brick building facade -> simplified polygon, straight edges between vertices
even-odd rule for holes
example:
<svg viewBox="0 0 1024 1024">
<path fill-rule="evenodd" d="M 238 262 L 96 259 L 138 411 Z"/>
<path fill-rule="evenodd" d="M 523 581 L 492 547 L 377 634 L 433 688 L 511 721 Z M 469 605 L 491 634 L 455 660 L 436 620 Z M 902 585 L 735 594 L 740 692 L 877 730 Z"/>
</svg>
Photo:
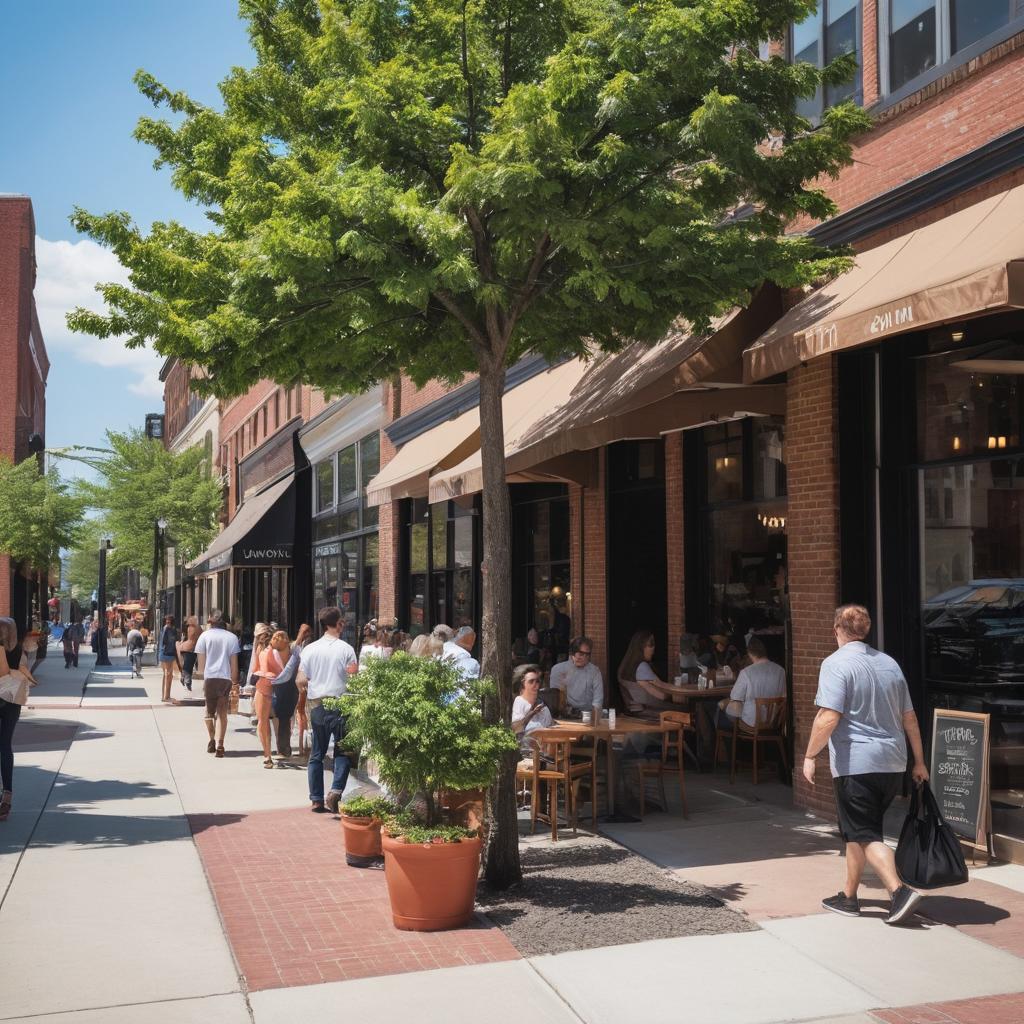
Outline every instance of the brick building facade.
<svg viewBox="0 0 1024 1024">
<path fill-rule="evenodd" d="M 34 217 L 31 200 L 26 196 L 0 195 L 0 366 L 0 456 L 19 463 L 30 455 L 30 436 L 45 438 L 45 391 L 49 365 L 33 296 L 36 274 Z M 31 573 L 20 569 L 8 557 L 0 557 L 0 615 L 15 617 L 21 629 L 27 627 L 31 613 L 34 583 Z"/>
</svg>

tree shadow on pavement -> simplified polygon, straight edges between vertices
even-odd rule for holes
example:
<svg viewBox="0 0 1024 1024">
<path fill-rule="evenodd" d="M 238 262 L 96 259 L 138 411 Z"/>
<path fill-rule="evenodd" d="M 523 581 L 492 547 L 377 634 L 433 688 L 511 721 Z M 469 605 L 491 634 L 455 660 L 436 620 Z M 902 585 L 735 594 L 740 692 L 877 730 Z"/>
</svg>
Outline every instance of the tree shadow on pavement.
<svg viewBox="0 0 1024 1024">
<path fill-rule="evenodd" d="M 114 734 L 108 731 L 97 729 L 83 723 L 58 719 L 34 719 L 19 721 L 14 734 L 13 746 L 16 753 L 44 752 L 67 749 L 72 740 L 76 741 L 108 738 Z"/>
</svg>

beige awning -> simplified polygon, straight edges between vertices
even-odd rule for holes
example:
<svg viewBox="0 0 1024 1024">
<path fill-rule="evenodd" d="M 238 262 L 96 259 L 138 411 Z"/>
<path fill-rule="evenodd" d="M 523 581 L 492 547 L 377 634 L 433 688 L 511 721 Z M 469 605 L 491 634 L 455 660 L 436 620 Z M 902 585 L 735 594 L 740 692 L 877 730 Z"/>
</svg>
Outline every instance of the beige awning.
<svg viewBox="0 0 1024 1024">
<path fill-rule="evenodd" d="M 783 411 L 783 402 L 777 389 L 740 387 L 742 348 L 778 315 L 778 293 L 766 288 L 746 310 L 734 310 L 718 320 L 713 330 L 705 335 L 691 335 L 676 329 L 656 346 L 632 345 L 622 352 L 585 362 L 579 358 L 566 365 L 566 379 L 571 385 L 522 405 L 523 416 L 505 419 L 506 478 L 512 482 L 551 479 L 588 483 L 593 477 L 593 461 L 580 455 L 604 444 L 622 440 L 652 437 L 744 410 L 756 415 Z M 430 478 L 430 501 L 438 501 L 482 490 L 481 456 L 478 449 L 457 465 Z"/>
<path fill-rule="evenodd" d="M 427 496 L 430 472 L 457 464 L 478 446 L 479 424 L 479 410 L 474 408 L 428 430 L 407 442 L 370 482 L 367 488 L 367 504 L 371 507 L 383 505 L 402 498 Z"/>
<path fill-rule="evenodd" d="M 793 308 L 744 352 L 744 378 L 749 382 L 764 380 L 814 358 L 835 351 L 876 343 L 887 337 L 994 311 L 1024 307 L 1024 184 L 1001 193 L 857 256 L 855 266 Z"/>
</svg>

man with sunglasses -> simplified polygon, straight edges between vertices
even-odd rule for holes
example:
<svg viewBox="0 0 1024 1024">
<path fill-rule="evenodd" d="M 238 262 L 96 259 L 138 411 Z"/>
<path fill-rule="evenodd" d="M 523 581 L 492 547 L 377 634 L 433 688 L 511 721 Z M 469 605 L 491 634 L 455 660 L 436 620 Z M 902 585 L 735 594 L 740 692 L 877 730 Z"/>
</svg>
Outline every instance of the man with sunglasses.
<svg viewBox="0 0 1024 1024">
<path fill-rule="evenodd" d="M 581 711 L 591 709 L 594 705 L 603 706 L 605 701 L 603 677 L 600 671 L 591 661 L 592 649 L 592 642 L 589 637 L 582 636 L 572 639 L 569 646 L 569 661 L 559 663 L 552 667 L 550 675 L 550 687 L 564 691 L 566 705 L 570 708 Z"/>
</svg>

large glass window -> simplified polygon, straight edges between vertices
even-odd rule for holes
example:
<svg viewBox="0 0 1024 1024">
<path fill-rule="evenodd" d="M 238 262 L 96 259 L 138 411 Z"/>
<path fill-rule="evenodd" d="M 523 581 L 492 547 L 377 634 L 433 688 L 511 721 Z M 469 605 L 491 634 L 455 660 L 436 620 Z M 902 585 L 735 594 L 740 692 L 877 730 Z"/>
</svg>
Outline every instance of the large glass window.
<svg viewBox="0 0 1024 1024">
<path fill-rule="evenodd" d="M 706 608 L 687 615 L 691 625 L 708 634 L 723 634 L 742 651 L 747 636 L 760 635 L 774 661 L 786 664 L 787 593 L 786 542 L 787 489 L 784 420 L 776 417 L 751 417 L 702 430 L 705 472 L 704 503 L 701 520 L 702 535 L 699 552 L 706 582 Z"/>
<path fill-rule="evenodd" d="M 454 502 L 442 502 L 430 505 L 422 498 L 405 502 L 406 511 L 404 532 L 407 566 L 408 631 L 414 636 L 442 622 L 451 626 L 475 625 L 476 549 L 475 510 L 463 508 Z"/>
<path fill-rule="evenodd" d="M 880 35 L 883 51 L 880 63 L 889 80 L 882 85 L 885 91 L 893 93 L 936 66 L 944 63 L 963 51 L 988 39 L 993 46 L 1004 33 L 1012 31 L 1013 23 L 1024 18 L 1024 6 L 1017 0 L 889 0 L 881 9 L 887 21 L 887 32 Z"/>
<path fill-rule="evenodd" d="M 919 448 L 927 464 L 918 469 L 920 533 L 920 576 L 925 674 L 929 705 L 990 713 L 993 831 L 1024 840 L 1024 671 L 1024 462 L 1020 434 L 1020 397 L 1024 382 L 1024 359 L 1012 360 L 1013 345 L 1003 341 L 995 353 L 978 349 L 968 355 L 946 354 L 922 359 L 919 371 Z"/>
<path fill-rule="evenodd" d="M 317 612 L 324 607 L 338 604 L 345 614 L 343 637 L 354 643 L 360 638 L 362 625 L 378 614 L 379 549 L 376 532 L 378 523 L 377 510 L 366 506 L 366 486 L 379 469 L 379 434 L 375 433 L 339 451 L 335 457 L 317 465 L 318 493 L 318 509 L 322 508 L 319 501 L 320 469 L 326 464 L 332 468 L 331 486 L 334 486 L 334 469 L 336 457 L 337 507 L 325 515 L 318 515 L 313 522 L 314 560 L 314 605 Z"/>
<path fill-rule="evenodd" d="M 321 513 L 332 508 L 335 504 L 334 487 L 334 460 L 332 458 L 318 463 L 316 467 L 316 513 Z"/>
<path fill-rule="evenodd" d="M 792 62 L 805 62 L 822 68 L 843 54 L 859 52 L 860 37 L 858 0 L 821 0 L 814 12 L 791 29 L 790 51 Z M 849 81 L 827 87 L 824 93 L 820 88 L 815 95 L 801 100 L 797 107 L 799 113 L 812 120 L 819 120 L 824 109 L 847 99 L 856 97 L 860 91 L 860 73 L 859 69 Z"/>
</svg>

